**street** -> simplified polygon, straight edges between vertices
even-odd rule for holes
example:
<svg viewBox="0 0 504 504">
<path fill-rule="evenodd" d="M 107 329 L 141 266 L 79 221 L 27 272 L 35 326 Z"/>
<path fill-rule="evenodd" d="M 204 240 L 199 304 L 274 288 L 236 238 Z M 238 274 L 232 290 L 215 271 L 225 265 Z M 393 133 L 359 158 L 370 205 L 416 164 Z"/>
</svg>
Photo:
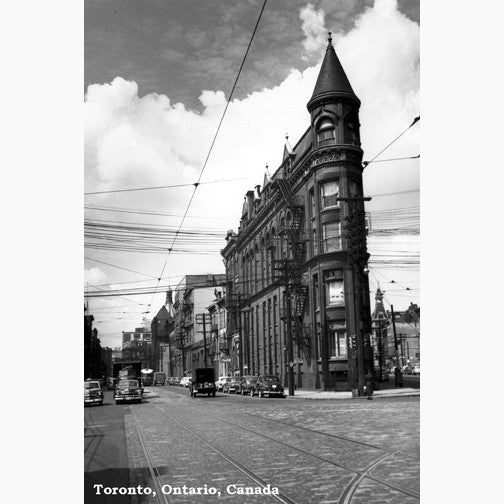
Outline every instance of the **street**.
<svg viewBox="0 0 504 504">
<path fill-rule="evenodd" d="M 419 397 L 330 400 L 304 400 L 296 396 L 283 399 L 263 399 L 218 393 L 216 397 L 190 397 L 187 388 L 166 386 L 146 389 L 147 396 L 142 404 L 115 405 L 110 392 L 105 392 L 104 406 L 85 407 L 85 436 L 86 503 L 187 503 L 200 502 L 322 504 L 406 504 L 419 502 Z"/>
</svg>

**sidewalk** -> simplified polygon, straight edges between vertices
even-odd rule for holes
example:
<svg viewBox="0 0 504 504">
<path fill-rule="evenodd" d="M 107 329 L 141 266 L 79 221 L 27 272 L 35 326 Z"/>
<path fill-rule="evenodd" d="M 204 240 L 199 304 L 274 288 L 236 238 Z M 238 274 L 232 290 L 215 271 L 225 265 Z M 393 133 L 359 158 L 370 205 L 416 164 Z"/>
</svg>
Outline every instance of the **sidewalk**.
<svg viewBox="0 0 504 504">
<path fill-rule="evenodd" d="M 294 392 L 294 396 L 287 396 L 288 399 L 311 399 L 315 400 L 330 399 L 352 399 L 352 391 L 344 391 L 340 392 L 328 391 L 308 390 L 298 389 Z M 403 397 L 420 396 L 420 389 L 408 388 L 402 387 L 404 388 L 393 388 L 382 390 L 375 390 L 373 394 L 373 398 L 392 397 Z M 366 395 L 361 397 L 357 397 L 354 399 L 366 399 Z"/>
</svg>

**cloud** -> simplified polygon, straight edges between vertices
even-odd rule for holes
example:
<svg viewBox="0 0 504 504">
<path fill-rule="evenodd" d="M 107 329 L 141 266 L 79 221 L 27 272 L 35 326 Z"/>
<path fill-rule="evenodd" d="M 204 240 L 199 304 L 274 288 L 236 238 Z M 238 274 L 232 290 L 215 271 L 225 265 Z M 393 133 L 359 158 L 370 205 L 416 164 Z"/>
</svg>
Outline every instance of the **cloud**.
<svg viewBox="0 0 504 504">
<path fill-rule="evenodd" d="M 321 48 L 324 47 L 327 39 L 327 31 L 325 27 L 325 15 L 322 9 L 317 10 L 310 2 L 300 10 L 299 16 L 302 21 L 302 30 L 305 36 L 305 40 L 303 42 L 303 46 L 308 56 L 311 56 L 315 53 L 320 52 Z M 309 59 L 305 54 L 302 58 L 306 61 Z"/>
<path fill-rule="evenodd" d="M 89 283 L 91 285 L 96 285 L 105 283 L 108 277 L 100 268 L 96 267 L 91 267 L 93 268 L 85 269 L 84 275 L 84 279 L 85 283 Z"/>
<path fill-rule="evenodd" d="M 202 112 L 193 111 L 181 103 L 172 103 L 168 96 L 152 93 L 140 98 L 137 83 L 116 77 L 111 83 L 88 86 L 85 103 L 86 191 L 169 184 L 194 183 L 199 176 L 228 98 L 222 90 L 202 90 L 199 100 L 203 106 Z M 250 180 L 199 186 L 184 226 L 205 226 L 220 229 L 237 228 L 245 192 L 257 184 L 262 184 L 265 163 L 273 173 L 280 164 L 286 132 L 293 146 L 310 125 L 306 105 L 313 91 L 321 62 L 302 71 L 293 68 L 288 76 L 276 86 L 251 93 L 244 98 L 232 100 L 202 177 L 202 182 L 216 180 L 250 177 Z M 396 0 L 376 0 L 373 6 L 365 10 L 356 18 L 354 26 L 346 33 L 333 33 L 333 43 L 354 90 L 362 102 L 360 113 L 362 147 L 367 161 L 408 126 L 419 111 L 419 26 L 398 11 Z M 404 162 L 371 164 L 364 172 L 365 194 L 376 194 L 419 187 L 419 162 Z M 91 201 L 131 208 L 153 209 L 179 214 L 183 214 L 194 188 L 106 195 Z M 308 3 L 300 12 L 306 55 L 316 54 L 321 61 L 327 45 L 324 12 Z M 164 275 L 192 273 L 223 272 L 222 262 L 218 253 L 213 256 L 169 256 Z M 166 256 L 122 254 L 124 267 L 154 275 L 160 274 Z M 417 124 L 380 158 L 411 156 L 419 153 L 419 128 Z M 369 209 L 391 208 L 399 200 L 403 206 L 411 204 L 411 199 L 377 199 L 370 202 Z M 153 309 L 164 302 L 164 293 L 153 300 Z M 174 225 L 180 222 L 179 218 L 159 222 Z M 206 220 L 190 220 L 192 215 L 207 216 Z M 93 267 L 86 275 L 104 274 Z M 118 264 L 111 253 L 108 258 L 98 257 Z M 117 219 L 126 219 L 120 213 Z"/>
</svg>

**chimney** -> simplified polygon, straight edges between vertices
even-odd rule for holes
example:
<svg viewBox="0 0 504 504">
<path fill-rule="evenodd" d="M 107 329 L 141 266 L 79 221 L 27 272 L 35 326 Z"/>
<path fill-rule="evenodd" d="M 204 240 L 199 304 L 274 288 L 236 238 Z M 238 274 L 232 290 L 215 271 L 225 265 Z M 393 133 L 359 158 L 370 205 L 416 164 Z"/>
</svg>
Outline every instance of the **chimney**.
<svg viewBox="0 0 504 504">
<path fill-rule="evenodd" d="M 247 210 L 248 214 L 247 216 L 249 220 L 252 218 L 253 207 L 253 203 L 255 198 L 254 195 L 254 191 L 250 190 L 246 192 L 247 206 Z"/>
</svg>

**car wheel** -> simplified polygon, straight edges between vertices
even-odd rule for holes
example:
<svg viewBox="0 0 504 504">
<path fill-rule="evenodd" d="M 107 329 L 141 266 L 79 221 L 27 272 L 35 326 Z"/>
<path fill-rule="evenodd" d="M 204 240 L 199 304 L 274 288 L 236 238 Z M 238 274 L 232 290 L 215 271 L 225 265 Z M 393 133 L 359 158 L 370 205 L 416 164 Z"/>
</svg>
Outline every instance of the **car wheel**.
<svg viewBox="0 0 504 504">
<path fill-rule="evenodd" d="M 212 393 L 212 397 L 215 397 L 216 396 L 216 392 L 215 389 Z"/>
</svg>

